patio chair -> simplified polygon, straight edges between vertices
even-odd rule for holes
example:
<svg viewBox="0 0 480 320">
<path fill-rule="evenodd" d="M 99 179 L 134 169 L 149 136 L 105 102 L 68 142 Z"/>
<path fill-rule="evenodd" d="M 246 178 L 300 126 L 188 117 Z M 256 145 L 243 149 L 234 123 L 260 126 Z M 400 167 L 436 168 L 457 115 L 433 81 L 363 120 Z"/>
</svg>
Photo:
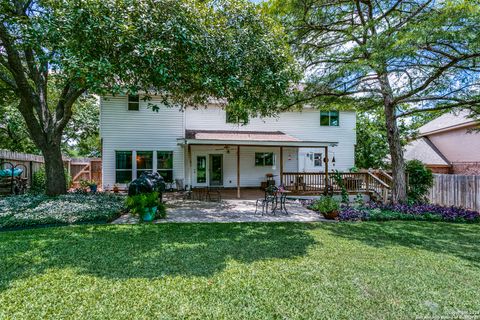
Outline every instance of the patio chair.
<svg viewBox="0 0 480 320">
<path fill-rule="evenodd" d="M 275 186 L 270 186 L 265 189 L 265 194 L 264 198 L 258 199 L 256 201 L 256 207 L 255 214 L 257 213 L 259 204 L 262 206 L 262 216 L 266 211 L 268 214 L 268 204 L 271 203 L 273 209 L 275 207 L 277 199 L 277 194 L 278 188 Z"/>
</svg>

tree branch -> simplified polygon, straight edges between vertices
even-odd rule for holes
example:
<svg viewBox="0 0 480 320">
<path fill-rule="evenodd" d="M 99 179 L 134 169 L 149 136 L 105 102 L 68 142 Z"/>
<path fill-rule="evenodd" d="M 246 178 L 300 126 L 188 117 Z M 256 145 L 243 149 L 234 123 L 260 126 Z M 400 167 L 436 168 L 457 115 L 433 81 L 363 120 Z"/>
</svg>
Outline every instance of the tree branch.
<svg viewBox="0 0 480 320">
<path fill-rule="evenodd" d="M 474 107 L 480 106 L 480 100 L 473 100 L 469 101 L 464 101 L 456 103 L 448 104 L 429 108 L 417 109 L 412 110 L 404 112 L 401 113 L 396 115 L 395 118 L 399 118 L 407 116 L 418 113 L 427 112 L 437 111 L 456 108 L 459 107 L 463 107 L 467 106 L 466 110 L 467 109 Z"/>
</svg>

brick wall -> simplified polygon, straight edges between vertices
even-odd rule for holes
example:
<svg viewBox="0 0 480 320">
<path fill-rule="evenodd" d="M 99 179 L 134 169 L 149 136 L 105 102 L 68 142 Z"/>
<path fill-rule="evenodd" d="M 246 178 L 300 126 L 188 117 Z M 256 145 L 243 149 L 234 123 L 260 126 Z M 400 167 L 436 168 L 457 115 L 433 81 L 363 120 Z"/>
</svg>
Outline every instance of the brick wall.
<svg viewBox="0 0 480 320">
<path fill-rule="evenodd" d="M 458 163 L 452 163 L 452 173 L 456 174 L 471 175 L 480 175 L 480 162 L 468 162 L 462 163 L 456 162 Z"/>
</svg>

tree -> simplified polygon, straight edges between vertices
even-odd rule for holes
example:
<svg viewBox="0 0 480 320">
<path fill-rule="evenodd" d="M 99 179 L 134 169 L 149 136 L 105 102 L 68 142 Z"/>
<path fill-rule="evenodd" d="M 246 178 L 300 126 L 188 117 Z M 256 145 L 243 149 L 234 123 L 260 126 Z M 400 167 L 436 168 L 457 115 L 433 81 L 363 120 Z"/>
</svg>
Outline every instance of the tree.
<svg viewBox="0 0 480 320">
<path fill-rule="evenodd" d="M 65 128 L 62 143 L 62 149 L 64 153 L 70 156 L 101 157 L 101 146 L 99 134 L 99 128 L 100 110 L 98 98 L 92 95 L 84 95 L 79 98 L 72 108 L 72 117 L 71 119 Z"/>
<path fill-rule="evenodd" d="M 274 21 L 261 14 L 255 5 L 245 1 L 219 1 L 161 0 L 155 1 L 99 0 L 84 1 L 72 0 L 12 0 L 3 2 L 0 6 L 0 82 L 18 97 L 17 108 L 25 121 L 30 137 L 44 155 L 47 181 L 46 191 L 49 196 L 66 192 L 61 151 L 63 133 L 73 115 L 72 107 L 79 97 L 87 91 L 102 94 L 109 93 L 114 94 L 143 91 L 163 96 L 165 104 L 198 105 L 205 103 L 209 97 L 228 102 L 229 108 L 262 115 L 275 113 L 278 100 L 282 98 L 296 74 L 282 30 Z"/>
<path fill-rule="evenodd" d="M 384 113 L 380 110 L 362 111 L 357 112 L 357 125 L 356 129 L 357 141 L 355 148 L 355 163 L 357 167 L 366 169 L 371 168 L 386 168 L 391 167 L 388 160 L 389 148 L 386 130 L 384 125 L 385 121 Z M 411 140 L 416 138 L 419 128 L 428 122 L 445 113 L 445 110 L 441 110 L 422 113 L 418 113 L 408 117 L 398 119 L 398 125 L 401 141 L 401 145 L 404 146 Z"/>
<path fill-rule="evenodd" d="M 38 150 L 30 139 L 24 120 L 15 105 L 16 100 L 10 95 L 12 93 L 2 91 L 4 92 L 0 92 L 1 97 L 0 106 L 0 129 L 0 149 L 6 149 L 17 152 L 38 153 Z"/>
<path fill-rule="evenodd" d="M 337 105 L 355 106 L 360 110 L 374 110 L 381 109 L 384 115 L 386 134 L 391 158 L 394 182 L 393 191 L 393 202 L 405 202 L 407 198 L 404 160 L 397 120 L 402 117 L 428 111 L 455 108 L 474 108 L 480 106 L 479 80 L 480 34 L 477 29 L 480 24 L 480 7 L 477 1 L 458 0 L 446 1 L 422 0 L 342 0 L 338 1 L 320 0 L 277 0 L 270 9 L 282 20 L 291 36 L 291 41 L 298 56 L 301 60 L 307 75 L 305 90 L 297 96 L 297 101 L 326 106 L 333 101 Z"/>
</svg>

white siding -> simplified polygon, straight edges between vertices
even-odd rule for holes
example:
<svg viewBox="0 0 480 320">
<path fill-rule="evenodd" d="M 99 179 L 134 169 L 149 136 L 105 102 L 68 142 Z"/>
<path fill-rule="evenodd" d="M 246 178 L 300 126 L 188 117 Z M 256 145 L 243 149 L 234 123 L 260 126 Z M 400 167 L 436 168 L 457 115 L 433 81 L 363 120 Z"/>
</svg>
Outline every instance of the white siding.
<svg viewBox="0 0 480 320">
<path fill-rule="evenodd" d="M 354 166 L 354 147 L 356 143 L 356 136 L 355 132 L 356 120 L 355 112 L 345 111 L 340 112 L 340 124 L 338 127 L 330 126 L 320 126 L 320 111 L 313 109 L 305 109 L 301 112 L 286 112 L 281 114 L 275 118 L 252 118 L 247 125 L 238 125 L 226 123 L 226 112 L 219 107 L 213 106 L 206 108 L 187 108 L 185 113 L 186 119 L 186 129 L 195 130 L 216 130 L 261 131 L 280 131 L 305 141 L 320 141 L 337 142 L 339 146 L 333 147 L 329 147 L 329 156 L 330 160 L 335 154 L 336 163 L 335 168 L 341 171 L 346 170 Z M 318 152 L 324 153 L 323 149 L 318 149 Z M 300 149 L 300 154 L 306 153 Z"/>
<path fill-rule="evenodd" d="M 177 144 L 177 139 L 184 137 L 185 129 L 198 130 L 276 131 L 280 131 L 305 141 L 318 141 L 337 142 L 338 146 L 329 148 L 329 159 L 335 155 L 336 162 L 335 169 L 346 170 L 354 165 L 355 125 L 355 112 L 340 112 L 340 127 L 320 126 L 319 110 L 305 109 L 301 112 L 291 112 L 283 113 L 276 118 L 260 119 L 261 118 L 250 119 L 250 123 L 244 126 L 225 123 L 225 111 L 215 106 L 200 109 L 188 108 L 183 112 L 176 108 L 161 107 L 158 113 L 147 108 L 148 102 L 140 101 L 140 111 L 127 111 L 127 96 L 101 98 L 101 136 L 103 140 L 103 176 L 104 186 L 115 184 L 115 150 L 162 151 L 174 151 L 174 178 L 185 178 L 185 185 L 192 185 L 190 179 L 194 172 L 190 168 L 190 159 L 185 149 Z M 241 147 L 241 186 L 259 186 L 266 173 L 274 173 L 279 181 L 280 160 L 278 147 L 246 147 Z M 224 154 L 224 187 L 236 187 L 236 146 L 231 146 L 229 154 L 224 150 L 216 150 L 224 146 L 191 146 L 191 156 L 200 152 L 204 154 Z M 284 172 L 309 171 L 310 169 L 303 166 L 303 156 L 314 149 L 284 147 Z M 255 167 L 254 162 L 255 152 L 275 152 L 277 161 L 276 167 Z M 159 100 L 153 99 L 152 103 L 161 105 Z M 319 152 L 324 153 L 324 149 L 318 149 Z M 192 167 L 196 160 L 192 158 Z M 324 171 L 323 166 L 318 171 Z"/>
<path fill-rule="evenodd" d="M 265 176 L 268 172 L 274 174 L 277 185 L 280 183 L 280 147 L 252 147 L 242 146 L 240 149 L 240 172 L 241 176 L 240 183 L 241 187 L 260 187 L 260 183 L 265 180 Z M 229 147 L 229 152 L 223 149 L 223 146 L 191 146 L 192 164 L 193 169 L 195 169 L 197 155 L 219 154 L 223 154 L 223 179 L 224 187 L 236 187 L 237 183 L 237 146 Z M 284 171 L 297 171 L 297 152 L 296 148 L 283 148 L 284 160 Z M 276 166 L 255 166 L 255 152 L 271 152 L 275 154 L 276 162 Z M 192 176 L 186 176 L 186 184 L 192 184 L 194 170 L 192 170 Z"/>
<path fill-rule="evenodd" d="M 112 186 L 115 182 L 115 150 L 159 151 L 174 151 L 174 178 L 184 178 L 184 159 L 183 148 L 177 145 L 177 139 L 184 137 L 185 128 L 184 123 L 184 113 L 177 108 L 173 108 L 161 107 L 158 113 L 153 111 L 147 107 L 148 103 L 140 100 L 140 111 L 127 111 L 127 96 L 117 96 L 113 97 L 101 98 L 101 126 L 103 170 L 102 170 L 104 186 Z M 151 103 L 160 105 L 160 101 L 154 99 Z"/>
</svg>

